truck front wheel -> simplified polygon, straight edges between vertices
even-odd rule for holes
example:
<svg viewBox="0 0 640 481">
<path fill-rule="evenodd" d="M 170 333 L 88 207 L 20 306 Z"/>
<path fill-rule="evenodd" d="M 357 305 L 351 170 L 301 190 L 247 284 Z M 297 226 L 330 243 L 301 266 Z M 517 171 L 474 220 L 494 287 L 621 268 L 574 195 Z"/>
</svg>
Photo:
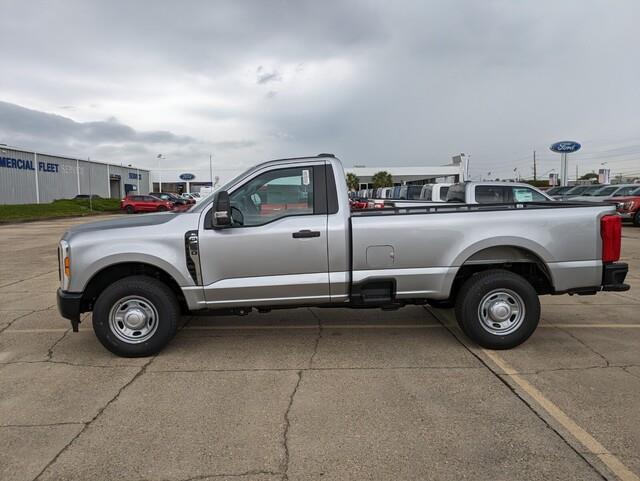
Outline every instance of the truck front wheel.
<svg viewBox="0 0 640 481">
<path fill-rule="evenodd" d="M 467 280 L 463 285 L 457 297 L 455 312 L 458 323 L 467 336 L 483 347 L 493 349 L 508 349 L 516 346 L 527 340 L 535 330 L 538 324 L 540 315 L 540 304 L 536 291 L 526 279 L 507 270 L 495 269 L 478 273 Z"/>
<path fill-rule="evenodd" d="M 146 276 L 131 276 L 119 280 L 110 285 L 100 294 L 93 308 L 93 325 L 94 331 L 100 342 L 114 354 L 125 357 L 142 357 L 156 354 L 172 339 L 176 332 L 180 313 L 179 306 L 175 295 L 167 285 L 154 278 Z"/>
</svg>

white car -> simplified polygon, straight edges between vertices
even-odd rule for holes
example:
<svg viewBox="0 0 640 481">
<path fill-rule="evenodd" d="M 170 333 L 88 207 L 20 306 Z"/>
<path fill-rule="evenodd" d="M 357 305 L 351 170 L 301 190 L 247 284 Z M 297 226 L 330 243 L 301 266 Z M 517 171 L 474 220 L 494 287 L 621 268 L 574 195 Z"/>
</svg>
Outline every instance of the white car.
<svg viewBox="0 0 640 481">
<path fill-rule="evenodd" d="M 447 194 L 449 187 L 453 184 L 449 183 L 437 183 L 433 184 L 427 184 L 423 185 L 420 195 L 420 200 L 425 200 L 433 202 L 446 202 Z"/>
<path fill-rule="evenodd" d="M 190 199 L 194 200 L 196 203 L 203 199 L 202 198 L 199 193 L 195 193 L 187 192 L 189 193 L 184 193 L 181 195 L 183 198 Z"/>
</svg>

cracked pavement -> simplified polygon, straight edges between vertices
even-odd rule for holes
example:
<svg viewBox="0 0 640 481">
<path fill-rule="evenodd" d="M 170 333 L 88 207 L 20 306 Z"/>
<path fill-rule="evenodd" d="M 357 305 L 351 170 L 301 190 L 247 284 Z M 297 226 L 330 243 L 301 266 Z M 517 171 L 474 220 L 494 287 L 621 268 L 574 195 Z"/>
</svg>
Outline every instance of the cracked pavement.
<svg viewBox="0 0 640 481">
<path fill-rule="evenodd" d="M 154 358 L 126 359 L 113 356 L 99 344 L 92 332 L 90 315 L 85 315 L 78 334 L 55 311 L 56 241 L 67 226 L 86 220 L 70 219 L 0 226 L 0 239 L 13 245 L 11 255 L 2 256 L 0 316 L 0 480 L 128 480 L 132 481 L 257 480 L 550 479 L 616 479 L 594 452 L 590 452 L 512 380 L 514 372 L 535 387 L 637 475 L 640 471 L 640 307 L 635 288 L 640 288 L 640 229 L 624 227 L 623 260 L 630 262 L 632 291 L 587 297 L 544 297 L 541 326 L 528 342 L 516 349 L 497 353 L 512 369 L 505 373 L 459 332 L 450 311 L 411 307 L 392 312 L 373 310 L 295 309 L 238 317 L 186 317 L 174 341 Z"/>
</svg>

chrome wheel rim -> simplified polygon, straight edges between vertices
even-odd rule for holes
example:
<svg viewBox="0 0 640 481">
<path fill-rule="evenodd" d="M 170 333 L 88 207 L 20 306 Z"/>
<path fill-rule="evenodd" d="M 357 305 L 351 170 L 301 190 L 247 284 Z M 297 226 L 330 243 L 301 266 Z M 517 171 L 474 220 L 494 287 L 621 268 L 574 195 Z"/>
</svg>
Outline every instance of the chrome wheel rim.
<svg viewBox="0 0 640 481">
<path fill-rule="evenodd" d="M 509 289 L 496 289 L 486 294 L 482 299 L 479 305 L 478 312 L 480 323 L 484 330 L 494 335 L 507 335 L 516 331 L 523 324 L 526 313 L 525 305 L 521 296 L 515 292 Z"/>
<path fill-rule="evenodd" d="M 159 316 L 155 307 L 150 301 L 143 297 L 139 296 L 127 296 L 117 301 L 110 310 L 109 319 L 109 326 L 114 335 L 120 340 L 126 343 L 133 344 L 141 343 L 151 338 L 155 333 L 157 329 Z"/>
</svg>

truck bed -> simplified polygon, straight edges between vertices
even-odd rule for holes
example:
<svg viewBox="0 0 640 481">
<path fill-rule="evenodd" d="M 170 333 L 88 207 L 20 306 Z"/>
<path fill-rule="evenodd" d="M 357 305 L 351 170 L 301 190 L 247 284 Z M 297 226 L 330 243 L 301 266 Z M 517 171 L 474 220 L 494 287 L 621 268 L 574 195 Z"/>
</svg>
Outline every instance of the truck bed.
<svg viewBox="0 0 640 481">
<path fill-rule="evenodd" d="M 447 204 L 403 207 L 399 206 L 351 212 L 352 240 L 352 278 L 354 283 L 372 282 L 381 278 L 395 278 L 395 294 L 399 298 L 425 297 L 439 299 L 447 297 L 456 274 L 461 266 L 478 261 L 496 263 L 516 252 L 524 258 L 539 263 L 548 271 L 555 291 L 560 292 L 576 288 L 599 286 L 602 280 L 600 218 L 606 214 L 615 214 L 615 208 L 609 204 L 565 202 L 533 202 L 508 204 Z"/>
</svg>

